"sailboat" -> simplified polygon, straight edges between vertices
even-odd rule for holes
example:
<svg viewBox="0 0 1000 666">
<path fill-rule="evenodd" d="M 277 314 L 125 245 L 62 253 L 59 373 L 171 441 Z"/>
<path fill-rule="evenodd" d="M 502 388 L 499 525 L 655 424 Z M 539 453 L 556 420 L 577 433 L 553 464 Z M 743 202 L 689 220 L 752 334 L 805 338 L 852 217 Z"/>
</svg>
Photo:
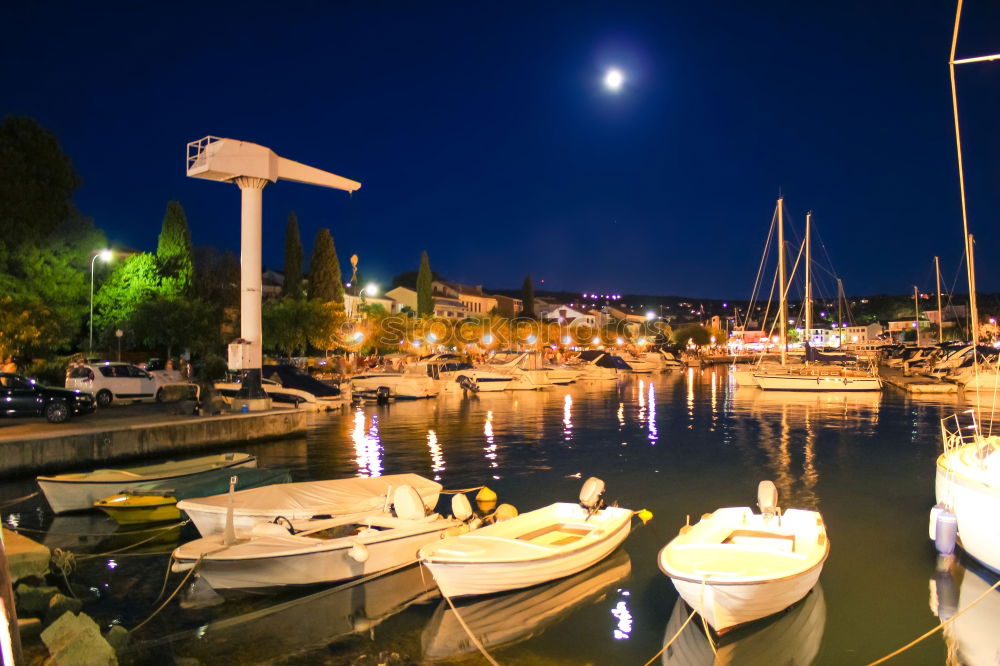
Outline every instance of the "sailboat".
<svg viewBox="0 0 1000 666">
<path fill-rule="evenodd" d="M 966 412 L 965 421 L 957 414 L 942 420 L 941 427 L 943 450 L 936 463 L 935 491 L 937 503 L 931 511 L 930 535 L 940 552 L 948 554 L 958 543 L 967 553 L 995 571 L 1000 572 L 1000 532 L 997 528 L 997 517 L 1000 513 L 1000 437 L 992 434 L 992 423 L 983 431 L 982 419 L 977 417 L 980 393 L 976 390 L 976 408 Z M 974 362 L 977 366 L 978 320 L 975 285 L 975 266 L 972 251 L 972 236 L 968 232 L 968 223 L 954 65 L 1000 59 L 1000 54 L 956 61 L 955 56 L 962 6 L 959 0 L 957 9 L 949 62 L 965 248 L 969 287 L 969 306 Z"/>
<path fill-rule="evenodd" d="M 779 271 L 780 367 L 759 367 L 751 373 L 755 382 L 762 390 L 797 391 L 879 391 L 883 386 L 872 364 L 867 369 L 847 366 L 843 363 L 854 358 L 825 356 L 811 349 L 806 341 L 806 364 L 791 367 L 787 366 L 787 335 L 788 313 L 787 296 L 790 280 L 786 282 L 785 267 L 782 199 L 778 201 L 778 253 Z M 807 337 L 812 327 L 811 265 L 810 248 L 811 212 L 806 216 L 805 259 L 805 329 Z M 834 365 L 823 361 L 840 363 Z"/>
</svg>

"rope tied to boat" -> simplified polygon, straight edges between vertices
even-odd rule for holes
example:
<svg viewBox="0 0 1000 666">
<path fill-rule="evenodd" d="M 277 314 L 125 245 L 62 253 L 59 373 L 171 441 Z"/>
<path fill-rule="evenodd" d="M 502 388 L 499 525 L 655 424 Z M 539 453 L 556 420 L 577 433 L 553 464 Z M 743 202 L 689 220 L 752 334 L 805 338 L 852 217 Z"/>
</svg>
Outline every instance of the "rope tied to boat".
<svg viewBox="0 0 1000 666">
<path fill-rule="evenodd" d="M 1000 579 L 978 597 L 949 618 L 910 642 L 885 656 L 869 663 L 868 666 L 875 666 L 891 659 L 916 645 L 940 630 L 942 630 L 951 624 L 959 617 L 1000 587 Z"/>
<path fill-rule="evenodd" d="M 153 535 L 147 538 L 121 548 L 101 553 L 80 555 L 76 558 L 82 560 L 104 557 L 121 553 L 127 551 L 156 539 L 162 534 L 168 531 L 182 527 L 190 523 L 190 519 L 155 530 Z"/>
<path fill-rule="evenodd" d="M 649 666 L 667 650 L 675 641 L 694 617 L 697 611 L 693 610 L 679 629 L 675 633 L 652 658 L 647 661 L 643 666 Z"/>
<path fill-rule="evenodd" d="M 11 506 L 15 505 L 39 495 L 41 491 L 36 491 L 27 495 L 16 498 L 0 504 L 0 510 L 5 509 Z"/>
<path fill-rule="evenodd" d="M 203 553 L 188 571 L 184 577 L 175 589 L 165 601 L 159 606 L 145 619 L 128 632 L 131 634 L 137 631 L 146 625 L 170 603 L 181 590 L 198 568 L 204 557 Z"/>
<path fill-rule="evenodd" d="M 75 598 L 77 597 L 68 580 L 68 576 L 76 567 L 76 560 L 74 552 L 58 548 L 52 550 L 51 561 L 53 568 L 57 569 L 62 577 L 69 593 Z"/>
<path fill-rule="evenodd" d="M 452 610 L 456 618 L 472 642 L 488 662 L 493 666 L 500 666 L 499 662 L 494 659 L 488 652 L 485 647 L 474 634 L 463 619 L 449 596 L 442 591 L 439 585 L 439 591 Z"/>
</svg>

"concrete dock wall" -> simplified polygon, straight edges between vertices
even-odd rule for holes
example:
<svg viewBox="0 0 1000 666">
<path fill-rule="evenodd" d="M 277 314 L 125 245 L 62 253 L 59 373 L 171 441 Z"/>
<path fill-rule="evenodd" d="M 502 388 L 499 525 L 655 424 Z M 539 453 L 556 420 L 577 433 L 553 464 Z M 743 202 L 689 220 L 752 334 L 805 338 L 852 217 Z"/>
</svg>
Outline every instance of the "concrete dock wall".
<svg viewBox="0 0 1000 666">
<path fill-rule="evenodd" d="M 11 476 L 83 467 L 103 466 L 107 463 L 137 458 L 161 457 L 202 448 L 218 448 L 226 444 L 236 446 L 240 443 L 285 437 L 306 431 L 309 414 L 303 410 L 280 410 L 271 412 L 187 418 L 183 420 L 170 419 L 138 424 L 75 429 L 71 431 L 53 432 L 14 439 L 0 438 L 0 476 Z"/>
</svg>

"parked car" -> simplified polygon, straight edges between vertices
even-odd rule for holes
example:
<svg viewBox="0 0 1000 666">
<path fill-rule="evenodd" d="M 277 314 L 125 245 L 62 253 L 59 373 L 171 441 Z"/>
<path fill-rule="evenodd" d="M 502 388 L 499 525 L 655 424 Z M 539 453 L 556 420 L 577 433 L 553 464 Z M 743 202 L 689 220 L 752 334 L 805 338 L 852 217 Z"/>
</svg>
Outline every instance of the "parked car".
<svg viewBox="0 0 1000 666">
<path fill-rule="evenodd" d="M 66 380 L 66 388 L 88 392 L 95 396 L 98 406 L 106 407 L 116 400 L 123 401 L 161 400 L 163 395 L 161 389 L 165 382 L 133 364 L 104 361 L 106 362 L 86 364 L 73 370 Z"/>
<path fill-rule="evenodd" d="M 50 423 L 62 423 L 74 415 L 91 413 L 95 410 L 96 402 L 95 398 L 86 392 L 42 385 L 33 380 L 18 374 L 8 373 L 0 373 L 0 413 L 9 416 L 45 416 Z"/>
</svg>

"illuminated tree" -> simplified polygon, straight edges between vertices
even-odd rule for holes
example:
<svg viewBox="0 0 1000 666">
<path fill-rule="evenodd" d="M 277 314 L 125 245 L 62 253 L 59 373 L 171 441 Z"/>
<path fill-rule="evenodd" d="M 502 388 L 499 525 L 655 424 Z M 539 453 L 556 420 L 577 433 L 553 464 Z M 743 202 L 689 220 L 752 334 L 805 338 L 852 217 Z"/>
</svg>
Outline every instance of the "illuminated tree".
<svg viewBox="0 0 1000 666">
<path fill-rule="evenodd" d="M 284 264 L 284 282 L 282 286 L 282 296 L 298 297 L 301 295 L 302 279 L 303 249 L 300 238 L 300 233 L 296 214 L 292 210 L 288 216 L 285 235 Z"/>
<path fill-rule="evenodd" d="M 521 297 L 523 305 L 522 315 L 531 318 L 535 318 L 534 288 L 530 273 L 525 278 L 522 288 L 522 292 Z"/>
<path fill-rule="evenodd" d="M 343 308 L 344 298 L 344 291 L 341 279 L 341 271 L 333 240 L 328 229 L 322 227 L 317 234 L 310 263 L 309 294 L 310 299 L 318 299 L 325 302 L 332 302 Z"/>
<path fill-rule="evenodd" d="M 417 316 L 423 316 L 431 315 L 433 312 L 433 300 L 432 285 L 433 279 L 427 252 L 423 251 L 421 254 L 421 260 L 416 282 L 417 300 Z"/>
<path fill-rule="evenodd" d="M 156 257 L 162 278 L 161 287 L 164 293 L 175 295 L 185 295 L 190 293 L 192 288 L 194 272 L 191 237 L 185 213 L 180 203 L 176 201 L 170 201 L 167 205 L 159 236 Z"/>
<path fill-rule="evenodd" d="M 111 276 L 101 287 L 94 298 L 95 312 L 95 329 L 113 329 L 129 322 L 141 304 L 149 300 L 160 292 L 161 280 L 156 258 L 147 252 L 129 256 L 119 265 Z"/>
</svg>

